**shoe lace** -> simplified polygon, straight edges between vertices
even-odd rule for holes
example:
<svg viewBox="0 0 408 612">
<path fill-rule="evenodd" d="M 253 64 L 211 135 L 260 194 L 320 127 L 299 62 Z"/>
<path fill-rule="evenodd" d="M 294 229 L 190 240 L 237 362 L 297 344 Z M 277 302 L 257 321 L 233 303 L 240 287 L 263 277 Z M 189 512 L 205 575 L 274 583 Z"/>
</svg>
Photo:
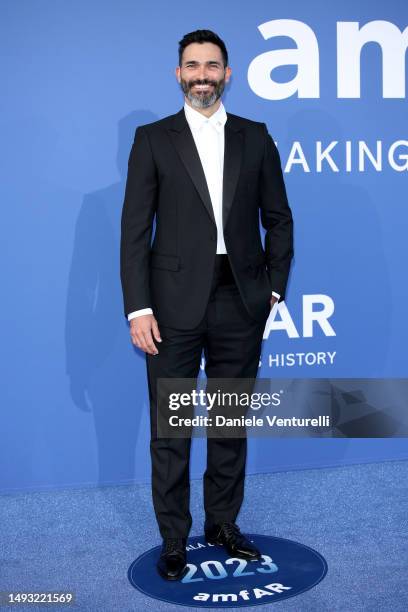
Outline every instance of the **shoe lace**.
<svg viewBox="0 0 408 612">
<path fill-rule="evenodd" d="M 238 526 L 233 522 L 224 522 L 220 524 L 220 531 L 224 534 L 226 539 L 229 540 L 233 537 L 239 534 L 240 534 L 240 530 Z"/>
<path fill-rule="evenodd" d="M 179 552 L 183 551 L 183 544 L 182 539 L 178 538 L 167 538 L 165 544 L 165 548 L 164 553 Z"/>
</svg>

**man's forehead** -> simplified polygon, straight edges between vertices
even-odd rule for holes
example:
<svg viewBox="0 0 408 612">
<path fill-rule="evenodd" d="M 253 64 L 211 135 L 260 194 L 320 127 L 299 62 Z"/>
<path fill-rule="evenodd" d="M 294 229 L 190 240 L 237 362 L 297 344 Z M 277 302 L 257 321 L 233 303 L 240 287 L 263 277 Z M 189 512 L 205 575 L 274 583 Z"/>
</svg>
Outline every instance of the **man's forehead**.
<svg viewBox="0 0 408 612">
<path fill-rule="evenodd" d="M 192 43 L 185 48 L 183 54 L 183 62 L 190 61 L 222 61 L 222 56 L 220 48 L 216 45 L 208 42 L 209 43 Z"/>
</svg>

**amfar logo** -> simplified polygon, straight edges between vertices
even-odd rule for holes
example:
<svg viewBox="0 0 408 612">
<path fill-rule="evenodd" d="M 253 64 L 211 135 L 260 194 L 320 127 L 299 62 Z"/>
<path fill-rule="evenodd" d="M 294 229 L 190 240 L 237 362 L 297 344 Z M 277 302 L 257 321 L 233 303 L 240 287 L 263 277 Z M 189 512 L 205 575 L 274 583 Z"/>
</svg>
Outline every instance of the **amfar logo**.
<svg viewBox="0 0 408 612">
<path fill-rule="evenodd" d="M 306 24 L 297 20 L 282 19 L 264 22 L 258 28 L 265 40 L 280 36 L 292 37 L 298 48 L 281 49 L 268 51 L 254 58 L 248 69 L 248 83 L 255 94 L 268 100 L 282 100 L 297 93 L 299 98 L 320 98 L 319 67 L 319 48 L 317 39 L 312 29 Z M 408 26 L 403 32 L 393 23 L 382 20 L 374 20 L 359 28 L 359 22 L 337 22 L 337 98 L 360 98 L 361 77 L 360 72 L 360 58 L 362 49 L 367 43 L 374 42 L 380 46 L 382 53 L 382 76 L 383 98 L 405 98 L 405 53 L 408 46 Z M 274 68 L 285 65 L 294 65 L 298 67 L 297 74 L 291 81 L 284 83 L 274 81 L 271 77 L 271 72 Z"/>
</svg>

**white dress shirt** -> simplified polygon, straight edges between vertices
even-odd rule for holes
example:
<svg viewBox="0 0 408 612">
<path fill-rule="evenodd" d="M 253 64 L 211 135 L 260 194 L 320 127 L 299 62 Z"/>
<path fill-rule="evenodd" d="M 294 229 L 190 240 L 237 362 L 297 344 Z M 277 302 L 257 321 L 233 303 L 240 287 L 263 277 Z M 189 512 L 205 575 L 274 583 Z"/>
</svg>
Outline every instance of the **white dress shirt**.
<svg viewBox="0 0 408 612">
<path fill-rule="evenodd" d="M 184 108 L 186 118 L 192 133 L 204 172 L 211 199 L 217 230 L 217 254 L 226 254 L 227 250 L 224 240 L 222 217 L 223 165 L 224 161 L 224 126 L 227 119 L 225 108 L 222 102 L 218 108 L 211 116 L 207 117 L 190 106 L 185 101 Z M 150 307 L 131 312 L 128 316 L 129 321 L 135 317 L 154 313 Z M 279 299 L 280 295 L 275 292 L 271 294 Z"/>
</svg>

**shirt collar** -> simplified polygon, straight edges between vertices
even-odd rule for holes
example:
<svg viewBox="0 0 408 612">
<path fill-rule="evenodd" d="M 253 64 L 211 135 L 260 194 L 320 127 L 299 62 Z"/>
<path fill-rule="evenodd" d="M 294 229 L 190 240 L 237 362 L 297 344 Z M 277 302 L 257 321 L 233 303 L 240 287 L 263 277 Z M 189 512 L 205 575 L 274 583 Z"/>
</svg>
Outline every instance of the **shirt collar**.
<svg viewBox="0 0 408 612">
<path fill-rule="evenodd" d="M 185 115 L 191 129 L 200 130 L 201 128 L 207 121 L 213 125 L 215 129 L 219 132 L 224 128 L 225 123 L 227 119 L 227 115 L 223 104 L 221 100 L 220 105 L 215 113 L 214 113 L 208 118 L 204 115 L 195 109 L 190 106 L 185 102 L 184 105 L 184 109 Z"/>
</svg>

